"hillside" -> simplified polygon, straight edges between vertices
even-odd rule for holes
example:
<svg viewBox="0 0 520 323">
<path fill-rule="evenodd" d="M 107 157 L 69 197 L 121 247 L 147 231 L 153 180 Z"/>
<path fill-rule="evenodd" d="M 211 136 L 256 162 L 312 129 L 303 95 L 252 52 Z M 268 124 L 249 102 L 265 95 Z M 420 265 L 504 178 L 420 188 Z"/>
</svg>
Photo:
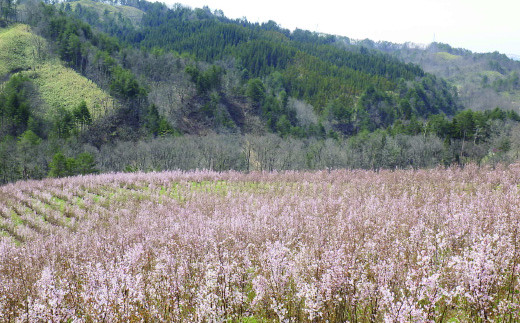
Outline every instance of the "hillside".
<svg viewBox="0 0 520 323">
<path fill-rule="evenodd" d="M 342 135 L 351 135 L 365 128 L 369 130 L 388 126 L 404 115 L 398 108 L 400 100 L 412 95 L 405 84 L 427 79 L 422 85 L 427 91 L 423 97 L 413 100 L 410 108 L 420 117 L 443 112 L 450 115 L 459 109 L 454 91 L 441 81 L 428 76 L 416 65 L 404 64 L 388 55 L 373 53 L 343 51 L 330 44 L 330 39 L 305 31 L 290 32 L 280 28 L 273 22 L 260 25 L 238 20 L 231 20 L 203 9 L 192 10 L 178 5 L 171 9 L 161 4 L 142 2 L 137 6 L 146 13 L 139 28 L 104 23 L 100 20 L 93 23 L 135 49 L 127 62 L 131 70 L 154 91 L 158 84 L 173 89 L 170 93 L 155 93 L 153 101 L 169 121 L 187 130 L 184 120 L 196 121 L 198 130 L 209 127 L 219 131 L 239 131 L 245 126 L 241 123 L 253 108 L 270 131 L 283 134 L 313 134 L 321 126 L 317 123 L 303 128 L 294 108 L 285 105 L 289 96 L 312 105 L 316 119 L 327 124 L 326 128 Z M 85 21 L 90 21 L 89 14 L 73 11 L 72 15 Z M 192 114 L 186 115 L 178 109 L 179 103 L 188 107 Z M 186 78 L 195 86 L 196 94 L 186 84 Z M 249 99 L 249 108 L 240 102 Z M 365 99 L 363 106 L 359 105 L 362 95 Z M 143 55 L 142 49 L 154 55 Z M 404 81 L 398 91 L 399 80 Z M 169 95 L 171 99 L 165 100 L 164 95 Z M 165 70 L 156 70 L 159 65 Z M 245 124 L 246 130 L 252 126 Z"/>
<path fill-rule="evenodd" d="M 44 61 L 48 51 L 47 43 L 43 38 L 32 33 L 28 25 L 19 24 L 9 28 L 0 28 L 0 78 L 5 81 L 6 77 L 15 72 L 30 69 Z"/>
<path fill-rule="evenodd" d="M 114 5 L 114 6 L 99 2 L 90 0 L 81 0 L 77 1 L 74 1 L 63 3 L 63 10 L 68 11 L 72 11 L 80 13 L 84 11 L 89 12 L 84 16 L 89 16 L 88 21 L 95 22 L 99 20 L 100 22 L 105 24 L 114 23 L 124 24 L 128 22 L 135 26 L 140 25 L 144 12 L 134 7 L 122 5 Z"/>
<path fill-rule="evenodd" d="M 34 113 L 39 117 L 46 120 L 51 120 L 56 113 L 63 110 L 72 112 L 80 102 L 85 101 L 90 114 L 95 118 L 101 117 L 114 108 L 115 100 L 111 97 L 97 85 L 69 67 L 65 66 L 53 52 L 47 40 L 32 32 L 30 26 L 22 24 L 18 24 L 8 28 L 0 28 L 0 78 L 7 82 L 11 78 L 22 77 L 34 87 L 29 93 L 26 98 L 34 108 Z"/>
<path fill-rule="evenodd" d="M 422 170 L 288 172 L 284 173 L 190 172 L 115 174 L 21 182 L 0 187 L 0 314 L 6 321 L 103 321 L 276 322 L 280 321 L 313 322 L 377 321 L 422 322 L 519 321 L 518 242 L 520 168 L 516 165 L 509 168 L 492 169 L 475 167 Z"/>
<path fill-rule="evenodd" d="M 113 98 L 91 81 L 70 68 L 64 67 L 59 61 L 50 61 L 37 66 L 32 70 L 20 73 L 36 85 L 37 93 L 41 97 L 48 107 L 47 112 L 51 114 L 59 110 L 63 109 L 71 111 L 80 102 L 85 101 L 90 113 L 94 119 L 101 117 L 114 108 L 116 102 Z"/>
<path fill-rule="evenodd" d="M 465 107 L 477 110 L 486 110 L 498 107 L 520 111 L 520 62 L 513 60 L 502 54 L 496 53 L 474 53 L 468 50 L 452 47 L 446 44 L 438 43 L 433 43 L 424 48 L 410 44 L 399 45 L 386 42 L 377 43 L 369 41 L 363 41 L 358 44 L 389 53 L 406 62 L 417 64 L 427 72 L 443 78 L 456 86 L 462 103 Z"/>
</svg>

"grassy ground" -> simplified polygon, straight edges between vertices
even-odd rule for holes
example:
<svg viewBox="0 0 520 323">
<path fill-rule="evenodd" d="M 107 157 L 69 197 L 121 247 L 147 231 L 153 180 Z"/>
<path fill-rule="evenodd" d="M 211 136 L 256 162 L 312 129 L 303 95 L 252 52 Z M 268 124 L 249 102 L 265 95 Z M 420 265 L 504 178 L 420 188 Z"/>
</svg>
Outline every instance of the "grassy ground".
<svg viewBox="0 0 520 323">
<path fill-rule="evenodd" d="M 32 33 L 29 26 L 20 24 L 9 28 L 0 28 L 0 77 L 17 70 L 23 70 L 31 68 L 40 63 L 45 58 L 45 54 L 47 51 L 47 44 L 44 39 Z"/>
</svg>

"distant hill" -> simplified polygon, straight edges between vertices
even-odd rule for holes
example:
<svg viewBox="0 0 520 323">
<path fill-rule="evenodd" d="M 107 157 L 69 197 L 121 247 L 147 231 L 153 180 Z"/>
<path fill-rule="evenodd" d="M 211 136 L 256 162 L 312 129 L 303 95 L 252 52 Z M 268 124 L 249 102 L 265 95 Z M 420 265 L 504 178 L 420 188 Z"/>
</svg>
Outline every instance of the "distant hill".
<svg viewBox="0 0 520 323">
<path fill-rule="evenodd" d="M 404 61 L 420 65 L 425 71 L 445 79 L 456 86 L 462 103 L 465 107 L 477 110 L 486 110 L 498 107 L 505 109 L 512 109 L 520 112 L 520 62 L 497 52 L 491 53 L 474 53 L 466 49 L 454 48 L 446 44 L 438 43 L 433 43 L 423 48 L 407 44 L 402 45 L 385 42 L 374 42 L 366 40 L 358 44 L 388 53 Z"/>
</svg>

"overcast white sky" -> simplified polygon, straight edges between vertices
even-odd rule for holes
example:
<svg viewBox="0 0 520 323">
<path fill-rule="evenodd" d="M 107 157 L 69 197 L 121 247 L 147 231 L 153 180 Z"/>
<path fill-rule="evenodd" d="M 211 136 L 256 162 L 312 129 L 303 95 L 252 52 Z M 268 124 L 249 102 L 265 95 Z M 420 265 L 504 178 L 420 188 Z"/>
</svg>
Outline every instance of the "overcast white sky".
<svg viewBox="0 0 520 323">
<path fill-rule="evenodd" d="M 346 36 L 355 39 L 383 40 L 400 43 L 411 41 L 415 43 L 428 44 L 434 40 L 478 52 L 489 52 L 498 51 L 502 53 L 520 55 L 520 0 L 357 0 L 353 1 L 329 0 L 312 1 L 308 0 L 264 0 L 248 1 L 226 0 L 159 0 L 171 5 L 177 2 L 193 8 L 208 6 L 212 10 L 221 9 L 228 18 L 240 18 L 244 17 L 253 22 L 275 21 L 283 27 L 292 30 L 296 28 Z"/>
</svg>

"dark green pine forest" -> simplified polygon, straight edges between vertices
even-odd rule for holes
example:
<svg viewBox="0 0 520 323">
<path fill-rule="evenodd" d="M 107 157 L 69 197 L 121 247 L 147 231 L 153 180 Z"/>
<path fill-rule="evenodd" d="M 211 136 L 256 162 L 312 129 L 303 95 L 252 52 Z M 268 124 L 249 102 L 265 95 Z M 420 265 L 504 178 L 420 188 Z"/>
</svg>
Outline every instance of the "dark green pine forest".
<svg viewBox="0 0 520 323">
<path fill-rule="evenodd" d="M 520 118 L 514 107 L 492 97 L 476 109 L 467 91 L 468 86 L 500 94 L 507 89 L 513 91 L 518 84 L 517 63 L 505 58 L 490 61 L 502 74 L 484 72 L 482 82 L 446 75 L 446 68 L 431 68 L 436 56 L 443 58 L 435 63 L 450 68 L 454 58 L 443 54 L 431 57 L 431 48 L 416 52 L 393 44 L 360 41 L 298 29 L 293 31 L 281 28 L 276 22 L 252 23 L 244 19 L 229 19 L 220 11 L 141 1 L 99 2 L 84 0 L 53 3 L 30 0 L 0 0 L 0 64 L 0 183 L 51 176 L 56 177 L 111 171 L 148 171 L 168 169 L 260 170 L 355 168 L 412 168 L 458 165 L 507 163 L 517 159 L 520 148 Z M 73 87 L 80 82 L 87 84 L 79 89 Z M 417 55 L 424 55 L 431 60 L 417 59 Z"/>
</svg>

